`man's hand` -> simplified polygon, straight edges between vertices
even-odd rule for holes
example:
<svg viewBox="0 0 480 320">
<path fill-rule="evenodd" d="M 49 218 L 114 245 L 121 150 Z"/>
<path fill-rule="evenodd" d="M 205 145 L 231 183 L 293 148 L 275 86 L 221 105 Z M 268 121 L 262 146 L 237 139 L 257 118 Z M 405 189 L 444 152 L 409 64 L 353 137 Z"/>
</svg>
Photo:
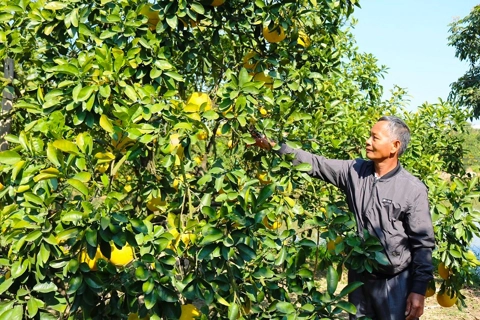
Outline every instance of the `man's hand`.
<svg viewBox="0 0 480 320">
<path fill-rule="evenodd" d="M 255 131 L 251 131 L 251 134 L 254 139 L 255 139 L 255 143 L 254 145 L 266 150 L 269 150 L 276 145 L 276 143 L 270 140 L 264 135 L 260 133 Z"/>
<path fill-rule="evenodd" d="M 425 296 L 415 293 L 411 292 L 413 293 L 410 293 L 407 299 L 405 315 L 406 316 L 406 320 L 412 320 L 417 319 L 421 316 L 423 315 L 424 309 Z"/>
</svg>

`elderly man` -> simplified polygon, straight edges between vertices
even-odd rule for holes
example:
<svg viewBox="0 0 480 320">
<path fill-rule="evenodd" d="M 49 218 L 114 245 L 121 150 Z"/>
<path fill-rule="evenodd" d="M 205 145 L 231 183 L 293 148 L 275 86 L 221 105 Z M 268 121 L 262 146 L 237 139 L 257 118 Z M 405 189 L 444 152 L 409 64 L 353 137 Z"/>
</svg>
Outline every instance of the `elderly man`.
<svg viewBox="0 0 480 320">
<path fill-rule="evenodd" d="M 301 150 L 289 148 L 286 144 L 282 144 L 278 154 L 295 154 L 293 164 L 308 163 L 313 167 L 308 175 L 326 181 L 340 188 L 345 194 L 349 208 L 355 215 L 358 234 L 363 234 L 364 229 L 379 239 L 390 263 L 371 273 L 365 272 L 359 273 L 349 269 L 349 282 L 360 281 L 365 284 L 350 294 L 349 301 L 356 306 L 358 312 L 349 319 L 358 319 L 364 317 L 381 320 L 417 319 L 423 314 L 425 294 L 429 281 L 433 278 L 432 251 L 434 247 L 434 237 L 428 201 L 427 189 L 425 185 L 401 166 L 398 159 L 404 153 L 410 140 L 410 132 L 408 126 L 399 118 L 392 116 L 384 116 L 373 126 L 366 142 L 366 155 L 369 160 L 358 159 L 352 160 L 333 160 Z M 255 136 L 257 146 L 270 150 L 276 144 L 262 136 Z"/>
</svg>

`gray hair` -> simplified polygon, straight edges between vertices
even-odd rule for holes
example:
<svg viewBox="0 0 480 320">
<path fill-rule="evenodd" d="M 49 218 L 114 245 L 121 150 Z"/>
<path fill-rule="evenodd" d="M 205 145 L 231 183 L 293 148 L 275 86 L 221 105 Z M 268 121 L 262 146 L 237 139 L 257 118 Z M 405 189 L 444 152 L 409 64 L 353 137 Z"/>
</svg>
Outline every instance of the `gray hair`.
<svg viewBox="0 0 480 320">
<path fill-rule="evenodd" d="M 398 156 L 401 156 L 405 151 L 410 141 L 410 132 L 409 128 L 405 122 L 399 118 L 395 116 L 382 116 L 378 121 L 388 121 L 388 129 L 392 139 L 398 139 L 400 142 L 400 148 L 398 152 Z"/>
</svg>

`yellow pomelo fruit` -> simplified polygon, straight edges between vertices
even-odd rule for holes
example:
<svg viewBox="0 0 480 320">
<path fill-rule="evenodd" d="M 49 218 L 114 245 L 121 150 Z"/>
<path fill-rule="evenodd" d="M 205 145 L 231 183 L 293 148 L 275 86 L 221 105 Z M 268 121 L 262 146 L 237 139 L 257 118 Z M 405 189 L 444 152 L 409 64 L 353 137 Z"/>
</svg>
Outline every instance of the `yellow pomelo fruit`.
<svg viewBox="0 0 480 320">
<path fill-rule="evenodd" d="M 436 292 L 435 281 L 433 278 L 429 283 L 425 294 L 425 297 L 429 297 L 433 296 Z"/>
<path fill-rule="evenodd" d="M 451 291 L 446 290 L 445 292 L 437 294 L 437 301 L 440 306 L 445 307 L 451 307 L 457 302 L 457 298 L 455 293 L 454 292 L 453 297 L 450 296 L 451 292 Z"/>
<path fill-rule="evenodd" d="M 131 247 L 128 243 L 124 246 L 122 248 L 118 249 L 115 244 L 111 243 L 111 253 L 110 262 L 115 265 L 118 266 L 124 266 L 128 264 L 133 261 L 134 257 L 134 252 L 133 247 Z"/>
<path fill-rule="evenodd" d="M 270 223 L 267 216 L 265 216 L 262 221 L 266 228 L 273 230 L 276 230 L 282 226 L 282 222 L 280 221 L 276 221 L 272 224 L 270 224 Z"/>
<path fill-rule="evenodd" d="M 450 269 L 447 267 L 446 267 L 444 262 L 440 262 L 438 266 L 438 272 L 441 278 L 445 280 L 447 280 L 449 278 L 450 274 Z"/>
<path fill-rule="evenodd" d="M 172 187 L 176 190 L 178 191 L 178 187 L 180 183 L 180 180 L 178 179 L 174 179 L 174 181 L 172 183 Z"/>
<path fill-rule="evenodd" d="M 192 304 L 181 305 L 181 315 L 179 319 L 180 320 L 191 320 L 196 318 L 194 317 L 199 317 L 201 314 L 199 310 Z"/>
<path fill-rule="evenodd" d="M 179 134 L 175 133 L 170 135 L 170 144 L 174 147 L 178 146 L 180 143 Z"/>
<path fill-rule="evenodd" d="M 274 28 L 271 30 L 269 30 L 268 26 L 267 26 L 263 28 L 263 35 L 266 40 L 270 43 L 277 43 L 283 41 L 286 37 L 286 35 L 282 26 L 278 26 Z"/>
<path fill-rule="evenodd" d="M 426 298 L 433 296 L 435 293 L 435 289 L 430 287 L 428 287 L 426 291 L 425 297 L 428 297 Z"/>
<path fill-rule="evenodd" d="M 105 173 L 108 169 L 109 167 L 109 163 L 103 163 L 96 165 L 95 170 L 101 173 Z"/>
<path fill-rule="evenodd" d="M 272 89 L 273 87 L 274 80 L 273 79 L 271 76 L 267 75 L 263 72 L 259 72 L 254 75 L 253 80 L 256 81 L 263 82 L 266 87 Z"/>
<path fill-rule="evenodd" d="M 180 240 L 187 246 L 191 243 L 194 244 L 197 238 L 197 236 L 195 234 L 191 233 L 185 233 L 180 236 Z"/>
<path fill-rule="evenodd" d="M 311 45 L 311 41 L 308 35 L 303 31 L 299 31 L 298 36 L 297 43 L 305 48 L 307 48 Z"/>
<path fill-rule="evenodd" d="M 196 137 L 200 140 L 206 140 L 208 137 L 208 135 L 206 131 L 203 130 L 199 131 L 196 135 Z"/>
<path fill-rule="evenodd" d="M 337 236 L 335 240 L 331 240 L 327 242 L 327 249 L 330 253 L 331 252 L 335 251 L 336 247 L 336 245 L 340 243 L 343 239 L 343 237 L 341 236 Z"/>
<path fill-rule="evenodd" d="M 199 165 L 202 163 L 202 159 L 198 156 L 195 156 L 193 159 L 196 164 Z"/>
<path fill-rule="evenodd" d="M 210 5 L 215 7 L 223 5 L 225 2 L 225 0 L 213 0 Z"/>
<path fill-rule="evenodd" d="M 90 270 L 95 271 L 99 270 L 98 269 L 97 264 L 99 258 L 105 259 L 105 258 L 98 247 L 97 248 L 96 253 L 93 259 L 90 258 L 88 254 L 86 249 L 83 249 L 80 253 L 79 257 L 79 261 L 80 263 L 85 262 L 89 266 Z"/>
<path fill-rule="evenodd" d="M 257 174 L 257 180 L 258 178 L 261 184 L 266 185 L 271 183 L 271 181 L 268 177 L 267 173 L 261 173 Z"/>
<path fill-rule="evenodd" d="M 243 66 L 244 68 L 254 70 L 258 62 L 252 59 L 256 56 L 257 53 L 253 51 L 252 51 L 248 53 L 243 57 Z"/>
<path fill-rule="evenodd" d="M 130 313 L 128 316 L 127 320 L 149 320 L 150 318 L 150 317 L 148 314 L 147 316 L 143 318 L 139 318 L 138 314 L 136 313 Z"/>
<path fill-rule="evenodd" d="M 165 201 L 162 201 L 161 197 L 154 197 L 156 198 L 151 198 L 147 203 L 147 209 L 148 209 L 153 212 L 159 211 L 159 209 L 158 207 L 167 205 Z"/>
<path fill-rule="evenodd" d="M 145 4 L 147 5 L 144 5 L 140 12 L 141 14 L 145 15 L 148 19 L 148 20 L 149 29 L 152 31 L 156 30 L 156 27 L 159 21 L 160 20 L 158 11 L 156 11 L 152 10 L 150 4 Z"/>
<path fill-rule="evenodd" d="M 187 104 L 184 109 L 185 112 L 198 112 L 200 111 L 202 106 L 204 111 L 207 111 L 212 109 L 212 102 L 208 94 L 207 93 L 199 92 L 195 92 L 187 99 Z"/>
</svg>

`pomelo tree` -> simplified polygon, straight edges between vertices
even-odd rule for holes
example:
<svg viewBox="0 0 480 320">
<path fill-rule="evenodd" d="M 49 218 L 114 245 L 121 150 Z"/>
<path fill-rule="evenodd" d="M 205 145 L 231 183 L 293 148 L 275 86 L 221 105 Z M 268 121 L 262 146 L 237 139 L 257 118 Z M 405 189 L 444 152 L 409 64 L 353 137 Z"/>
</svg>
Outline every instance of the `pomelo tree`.
<svg viewBox="0 0 480 320">
<path fill-rule="evenodd" d="M 333 187 L 307 177 L 308 165 L 292 167 L 288 159 L 250 147 L 252 129 L 278 140 L 335 158 L 362 157 L 364 142 L 371 125 L 383 114 L 402 114 L 413 128 L 412 148 L 405 156 L 405 165 L 430 185 L 439 244 L 437 258 L 445 262 L 458 281 L 447 278 L 444 286 L 458 291 L 470 272 L 463 260 L 479 219 L 471 213 L 471 198 L 479 184 L 463 176 L 461 159 L 455 156 L 462 144 L 457 131 L 462 129 L 467 116 L 463 110 L 446 103 L 422 106 L 415 114 L 403 111 L 403 90 L 394 91 L 390 100 L 383 101 L 379 78 L 385 72 L 372 55 L 359 52 L 347 25 L 357 1 L 156 1 L 11 1 L 1 3 L 0 59 L 11 58 L 15 61 L 15 79 L 3 86 L 15 96 L 9 150 L 0 153 L 2 269 L 0 315 L 7 318 L 76 319 L 176 318 L 197 316 L 203 318 L 310 319 L 339 317 L 339 313 L 355 311 L 343 298 L 360 283 L 336 290 L 344 267 L 370 271 L 386 259 L 376 238 L 360 241 L 342 195 Z M 318 258 L 318 245 L 339 238 L 327 257 Z M 441 171 L 457 175 L 455 186 L 438 178 Z M 317 282 L 320 270 L 326 270 L 327 288 L 321 291 Z"/>
</svg>

